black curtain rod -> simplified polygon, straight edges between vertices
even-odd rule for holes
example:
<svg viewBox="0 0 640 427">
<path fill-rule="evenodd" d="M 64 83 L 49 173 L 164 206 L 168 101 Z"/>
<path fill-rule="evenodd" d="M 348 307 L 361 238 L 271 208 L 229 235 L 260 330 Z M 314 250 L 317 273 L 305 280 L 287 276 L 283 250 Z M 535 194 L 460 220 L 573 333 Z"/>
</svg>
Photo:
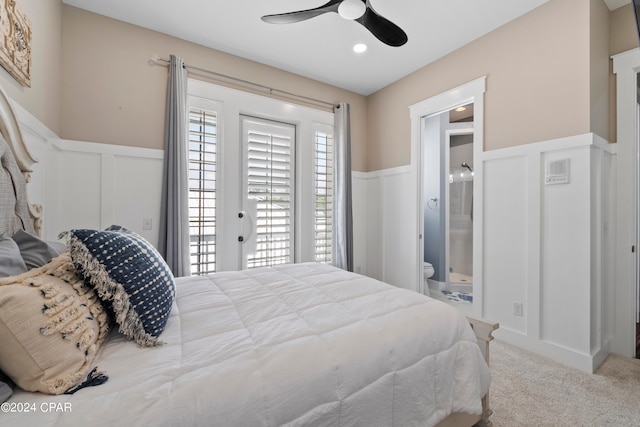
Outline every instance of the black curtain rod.
<svg viewBox="0 0 640 427">
<path fill-rule="evenodd" d="M 209 74 L 238 82 L 244 84 L 252 86 L 269 91 L 269 94 L 274 94 L 274 92 L 288 96 L 305 100 L 310 102 L 322 104 L 331 107 L 331 108 L 338 107 L 336 104 L 314 98 L 296 94 L 290 92 L 267 86 L 235 77 L 227 75 L 210 70 L 185 64 L 182 66 L 188 70 L 196 71 L 202 73 Z M 160 62 L 168 64 L 171 63 L 169 59 L 162 58 L 154 54 L 150 60 L 155 63 Z"/>
</svg>

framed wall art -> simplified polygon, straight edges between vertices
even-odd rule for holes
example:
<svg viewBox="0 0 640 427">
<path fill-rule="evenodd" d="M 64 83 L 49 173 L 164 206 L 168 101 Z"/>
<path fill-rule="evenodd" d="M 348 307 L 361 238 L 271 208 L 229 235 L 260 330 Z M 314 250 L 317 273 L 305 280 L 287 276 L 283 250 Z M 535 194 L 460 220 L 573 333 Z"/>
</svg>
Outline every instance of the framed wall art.
<svg viewBox="0 0 640 427">
<path fill-rule="evenodd" d="M 31 25 L 30 21 L 17 5 L 16 0 L 0 0 L 0 65 L 8 71 L 21 85 L 31 87 L 30 73 L 31 69 L 31 42 L 32 38 Z"/>
</svg>

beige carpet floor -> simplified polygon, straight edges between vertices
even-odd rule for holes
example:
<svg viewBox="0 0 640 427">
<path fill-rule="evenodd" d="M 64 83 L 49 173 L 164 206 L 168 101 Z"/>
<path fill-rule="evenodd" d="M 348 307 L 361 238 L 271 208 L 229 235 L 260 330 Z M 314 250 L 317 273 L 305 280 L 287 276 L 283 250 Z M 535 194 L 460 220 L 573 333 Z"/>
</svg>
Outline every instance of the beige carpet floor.
<svg viewBox="0 0 640 427">
<path fill-rule="evenodd" d="M 495 427 L 540 426 L 582 426 L 597 427 L 601 426 L 632 427 L 640 426 L 640 359 L 625 358 L 617 355 L 610 355 L 601 367 L 593 374 L 589 374 L 519 348 L 499 340 L 494 340 L 491 344 L 491 361 L 492 381 L 490 393 L 490 402 L 494 412 L 491 418 Z"/>
</svg>

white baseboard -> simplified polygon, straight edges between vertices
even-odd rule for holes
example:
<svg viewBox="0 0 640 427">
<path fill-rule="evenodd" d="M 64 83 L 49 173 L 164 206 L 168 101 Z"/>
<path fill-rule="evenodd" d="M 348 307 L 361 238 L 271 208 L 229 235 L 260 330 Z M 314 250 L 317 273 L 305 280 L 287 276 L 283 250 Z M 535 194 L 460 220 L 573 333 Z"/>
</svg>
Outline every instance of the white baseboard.
<svg viewBox="0 0 640 427">
<path fill-rule="evenodd" d="M 609 352 L 605 350 L 600 351 L 594 355 L 585 354 L 578 351 L 556 345 L 545 341 L 541 339 L 536 339 L 501 326 L 498 330 L 494 331 L 493 336 L 498 339 L 543 356 L 553 360 L 581 370 L 588 373 L 593 373 L 608 356 Z"/>
</svg>

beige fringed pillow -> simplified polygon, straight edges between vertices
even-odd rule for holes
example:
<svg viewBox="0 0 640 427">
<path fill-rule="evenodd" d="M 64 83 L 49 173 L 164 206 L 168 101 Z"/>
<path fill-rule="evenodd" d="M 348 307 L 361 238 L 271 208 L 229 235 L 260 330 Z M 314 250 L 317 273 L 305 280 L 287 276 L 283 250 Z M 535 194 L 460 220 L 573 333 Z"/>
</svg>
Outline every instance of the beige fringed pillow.
<svg viewBox="0 0 640 427">
<path fill-rule="evenodd" d="M 53 259 L 50 263 L 17 276 L 0 279 L 0 367 L 18 386 L 28 391 L 38 391 L 49 394 L 62 394 L 84 382 L 92 370 L 92 363 L 98 349 L 105 339 L 109 330 L 109 319 L 94 291 L 79 278 L 71 261 L 69 254 L 65 253 Z"/>
</svg>

